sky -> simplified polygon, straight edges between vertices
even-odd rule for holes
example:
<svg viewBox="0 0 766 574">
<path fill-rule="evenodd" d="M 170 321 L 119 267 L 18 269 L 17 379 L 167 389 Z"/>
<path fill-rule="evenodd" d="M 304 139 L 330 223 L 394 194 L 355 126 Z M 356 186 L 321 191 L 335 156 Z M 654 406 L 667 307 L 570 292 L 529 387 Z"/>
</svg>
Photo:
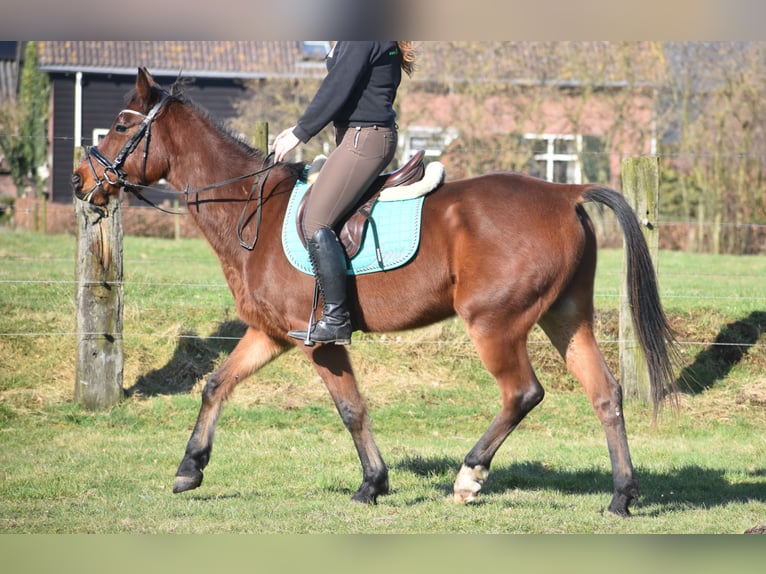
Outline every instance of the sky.
<svg viewBox="0 0 766 574">
<path fill-rule="evenodd" d="M 766 40 L 766 3 L 761 0 L 643 0 L 636 2 L 601 0 L 470 0 L 308 0 L 216 0 L 212 2 L 181 0 L 133 0 L 124 3 L 93 0 L 25 0 L 4 11 L 0 23 L 0 38 L 14 40 L 249 40 L 294 39 L 298 40 L 395 38 L 420 40 Z"/>
</svg>

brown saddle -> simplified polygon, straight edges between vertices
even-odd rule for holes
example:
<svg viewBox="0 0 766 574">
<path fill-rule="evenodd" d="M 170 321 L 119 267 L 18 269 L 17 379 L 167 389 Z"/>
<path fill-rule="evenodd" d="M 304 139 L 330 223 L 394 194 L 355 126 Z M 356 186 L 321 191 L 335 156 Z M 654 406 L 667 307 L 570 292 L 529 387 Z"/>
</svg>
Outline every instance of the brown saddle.
<svg viewBox="0 0 766 574">
<path fill-rule="evenodd" d="M 401 167 L 397 170 L 379 175 L 347 217 L 340 222 L 336 231 L 349 259 L 353 258 L 361 248 L 367 223 L 371 220 L 370 215 L 373 205 L 383 189 L 403 185 L 408 185 L 416 182 L 423 178 L 425 171 L 424 156 L 426 150 L 419 150 Z M 303 228 L 303 223 L 307 202 L 313 188 L 311 186 L 300 201 L 296 215 L 296 223 L 299 237 L 303 245 L 307 247 L 307 240 Z"/>
</svg>

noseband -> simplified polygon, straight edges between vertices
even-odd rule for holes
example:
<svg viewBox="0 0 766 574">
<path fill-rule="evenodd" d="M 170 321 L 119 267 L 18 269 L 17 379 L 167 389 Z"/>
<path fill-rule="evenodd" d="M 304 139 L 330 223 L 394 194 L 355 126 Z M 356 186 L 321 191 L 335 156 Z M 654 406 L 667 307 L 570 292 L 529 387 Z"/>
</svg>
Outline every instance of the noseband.
<svg viewBox="0 0 766 574">
<path fill-rule="evenodd" d="M 145 179 L 146 165 L 151 134 L 151 125 L 162 107 L 169 97 L 168 93 L 161 91 L 161 98 L 146 115 L 127 108 L 120 113 L 128 113 L 141 116 L 143 120 L 138 129 L 126 143 L 112 162 L 94 145 L 85 150 L 86 157 L 92 176 L 97 184 L 86 197 L 85 201 L 89 200 L 96 188 L 100 188 L 104 192 L 103 184 L 107 183 L 113 186 L 120 186 L 130 189 L 140 184 L 128 182 L 126 174 L 122 168 L 127 158 L 136 148 L 143 138 L 144 146 L 142 160 L 142 179 Z M 93 162 L 94 158 L 103 168 L 102 177 L 97 175 Z"/>
</svg>

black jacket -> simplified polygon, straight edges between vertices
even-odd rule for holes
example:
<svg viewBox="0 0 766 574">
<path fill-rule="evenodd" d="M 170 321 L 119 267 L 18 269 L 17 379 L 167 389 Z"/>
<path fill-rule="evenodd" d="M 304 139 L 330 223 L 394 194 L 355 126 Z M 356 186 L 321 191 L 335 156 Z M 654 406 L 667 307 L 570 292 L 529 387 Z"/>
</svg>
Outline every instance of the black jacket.
<svg viewBox="0 0 766 574">
<path fill-rule="evenodd" d="M 401 78 L 400 55 L 395 41 L 376 42 L 372 41 L 343 41 L 337 43 L 329 55 L 326 62 L 328 72 L 314 97 L 299 120 L 293 132 L 304 144 L 331 122 L 343 126 L 393 125 L 396 117 L 393 104 Z"/>
</svg>

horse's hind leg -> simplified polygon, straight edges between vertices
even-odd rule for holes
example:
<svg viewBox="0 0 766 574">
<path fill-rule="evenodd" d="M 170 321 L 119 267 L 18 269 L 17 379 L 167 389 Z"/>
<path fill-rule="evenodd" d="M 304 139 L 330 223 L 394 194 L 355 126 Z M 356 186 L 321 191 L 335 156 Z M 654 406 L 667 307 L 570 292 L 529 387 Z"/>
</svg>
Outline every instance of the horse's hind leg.
<svg viewBox="0 0 766 574">
<path fill-rule="evenodd" d="M 178 493 L 196 488 L 201 484 L 203 477 L 202 471 L 208 463 L 211 453 L 215 428 L 222 404 L 239 382 L 245 379 L 261 367 L 286 350 L 287 347 L 275 341 L 259 330 L 249 328 L 230 355 L 209 378 L 202 392 L 202 403 L 196 424 L 187 445 L 185 453 L 176 474 L 173 492 Z"/>
<path fill-rule="evenodd" d="M 334 345 L 322 345 L 314 347 L 303 347 L 304 351 L 323 380 L 334 402 L 337 410 L 344 424 L 351 435 L 363 469 L 363 482 L 351 499 L 365 503 L 376 503 L 377 496 L 387 494 L 389 489 L 388 478 L 388 471 L 373 437 L 365 401 L 359 392 L 357 383 L 352 370 L 348 353 L 345 347 Z"/>
<path fill-rule="evenodd" d="M 475 322 L 468 326 L 470 336 L 474 339 L 480 356 L 485 366 L 496 379 L 501 395 L 501 409 L 487 430 L 466 456 L 454 484 L 454 500 L 465 504 L 474 500 L 488 475 L 490 464 L 495 454 L 507 437 L 528 413 L 543 399 L 544 391 L 532 369 L 526 347 L 526 335 L 528 329 L 513 329 L 507 326 L 503 329 L 491 328 Z M 522 331 L 525 335 L 511 335 Z M 481 333 L 492 333 L 486 336 L 478 335 Z"/>
<path fill-rule="evenodd" d="M 564 299 L 551 309 L 539 323 L 564 358 L 568 368 L 582 384 L 605 431 L 612 469 L 614 485 L 614 493 L 608 511 L 621 516 L 629 516 L 629 507 L 638 497 L 638 488 L 629 451 L 622 406 L 622 391 L 607 365 L 595 339 L 592 327 L 592 307 L 585 303 Z"/>
</svg>

